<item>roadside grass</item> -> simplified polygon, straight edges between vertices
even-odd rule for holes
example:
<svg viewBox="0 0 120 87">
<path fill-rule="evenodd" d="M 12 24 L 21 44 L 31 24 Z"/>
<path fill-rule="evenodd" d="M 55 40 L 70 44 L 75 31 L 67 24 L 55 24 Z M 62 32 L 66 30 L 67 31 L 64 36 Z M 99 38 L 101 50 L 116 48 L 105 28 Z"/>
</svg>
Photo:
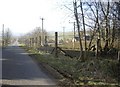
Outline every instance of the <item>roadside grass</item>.
<svg viewBox="0 0 120 87">
<path fill-rule="evenodd" d="M 36 51 L 38 50 L 32 48 L 28 48 L 24 46 L 20 46 L 23 48 L 28 52 L 30 53 L 30 56 L 34 56 L 34 57 L 38 62 L 47 64 L 56 70 L 60 73 L 66 78 L 69 78 L 72 82 L 73 80 L 74 85 L 103 85 L 102 87 L 106 85 L 108 86 L 106 87 L 117 87 L 118 83 L 117 81 L 118 69 L 117 70 L 118 66 L 118 61 L 116 60 L 108 59 L 110 58 L 106 59 L 102 58 L 102 59 L 89 58 L 89 60 L 84 61 L 86 62 L 79 61 L 75 58 L 71 58 L 61 55 L 60 54 L 58 58 L 53 57 L 55 56 L 54 55 L 40 51 Z"/>
<path fill-rule="evenodd" d="M 17 46 L 21 47 L 25 47 L 25 44 L 20 44 Z"/>
</svg>

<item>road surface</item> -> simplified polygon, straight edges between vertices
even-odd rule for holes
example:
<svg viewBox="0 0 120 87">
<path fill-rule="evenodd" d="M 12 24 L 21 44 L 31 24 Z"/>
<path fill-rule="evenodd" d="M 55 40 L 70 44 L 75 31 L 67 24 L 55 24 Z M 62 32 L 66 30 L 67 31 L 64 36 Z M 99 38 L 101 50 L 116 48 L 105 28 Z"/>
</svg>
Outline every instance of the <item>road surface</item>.
<svg viewBox="0 0 120 87">
<path fill-rule="evenodd" d="M 56 85 L 56 82 L 52 79 L 44 72 L 43 72 L 31 58 L 23 49 L 17 46 L 10 46 L 2 50 L 2 84 L 13 85 Z"/>
</svg>

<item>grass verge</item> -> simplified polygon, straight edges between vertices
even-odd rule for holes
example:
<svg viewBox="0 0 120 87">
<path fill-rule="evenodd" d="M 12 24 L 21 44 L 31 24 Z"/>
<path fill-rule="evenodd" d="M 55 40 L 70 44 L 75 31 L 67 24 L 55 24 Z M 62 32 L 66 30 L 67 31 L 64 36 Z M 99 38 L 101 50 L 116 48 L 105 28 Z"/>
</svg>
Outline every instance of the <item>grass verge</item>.
<svg viewBox="0 0 120 87">
<path fill-rule="evenodd" d="M 48 53 L 40 52 L 34 49 L 28 48 L 24 46 L 22 46 L 26 51 L 30 53 L 30 56 L 33 56 L 39 63 L 43 63 L 46 64 L 54 69 L 61 74 L 62 74 L 63 77 L 60 80 L 60 84 L 67 85 L 90 85 L 95 86 L 99 85 L 100 87 L 102 84 L 102 87 L 107 85 L 107 87 L 117 87 L 118 85 L 118 66 L 118 61 L 109 59 L 98 59 L 92 58 L 83 62 L 79 61 L 74 58 L 71 58 L 73 59 L 61 55 L 60 54 L 58 58 L 53 57 L 55 56 L 53 55 Z"/>
</svg>

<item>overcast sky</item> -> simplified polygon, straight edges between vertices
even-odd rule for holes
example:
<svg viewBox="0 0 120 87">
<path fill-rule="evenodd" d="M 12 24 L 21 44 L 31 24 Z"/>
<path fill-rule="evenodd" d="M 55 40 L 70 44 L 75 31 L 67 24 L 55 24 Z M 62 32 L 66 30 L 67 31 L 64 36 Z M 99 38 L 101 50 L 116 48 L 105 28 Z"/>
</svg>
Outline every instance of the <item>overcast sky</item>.
<svg viewBox="0 0 120 87">
<path fill-rule="evenodd" d="M 46 29 L 48 31 L 62 31 L 62 27 L 66 27 L 66 25 L 71 25 L 67 23 L 69 19 L 65 19 L 70 15 L 68 13 L 70 12 L 66 12 L 66 10 L 61 9 L 61 4 L 63 4 L 63 2 L 61 2 L 66 0 L 0 0 L 0 25 L 1 25 L 0 29 L 2 30 L 2 24 L 5 24 L 5 28 L 10 28 L 14 34 L 20 34 L 28 32 L 34 29 L 36 28 L 34 27 L 41 27 L 41 21 L 40 17 L 43 17 L 45 19 L 44 22 L 44 29 Z"/>
</svg>

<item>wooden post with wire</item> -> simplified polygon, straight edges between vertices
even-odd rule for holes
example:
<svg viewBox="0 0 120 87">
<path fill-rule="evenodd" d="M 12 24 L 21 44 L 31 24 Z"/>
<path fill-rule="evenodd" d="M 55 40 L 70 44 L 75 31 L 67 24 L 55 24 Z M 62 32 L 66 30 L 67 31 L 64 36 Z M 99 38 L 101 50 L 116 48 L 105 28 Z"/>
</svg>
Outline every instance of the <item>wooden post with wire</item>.
<svg viewBox="0 0 120 87">
<path fill-rule="evenodd" d="M 41 45 L 41 36 L 39 36 L 39 48 Z"/>
<path fill-rule="evenodd" d="M 29 38 L 29 47 L 31 47 L 31 38 Z"/>
<path fill-rule="evenodd" d="M 58 32 L 55 32 L 55 56 L 57 59 L 58 55 L 58 50 L 57 52 L 58 44 Z"/>
<path fill-rule="evenodd" d="M 47 41 L 47 36 L 45 36 L 45 51 L 47 54 L 47 48 L 48 44 Z"/>
<path fill-rule="evenodd" d="M 42 21 L 42 28 L 41 39 L 41 46 L 44 46 L 44 39 L 43 41 L 44 37 L 44 33 L 43 35 L 44 31 L 43 25 L 44 19 L 45 18 L 40 18 Z"/>
<path fill-rule="evenodd" d="M 118 60 L 120 64 L 120 51 L 118 51 Z"/>
</svg>

